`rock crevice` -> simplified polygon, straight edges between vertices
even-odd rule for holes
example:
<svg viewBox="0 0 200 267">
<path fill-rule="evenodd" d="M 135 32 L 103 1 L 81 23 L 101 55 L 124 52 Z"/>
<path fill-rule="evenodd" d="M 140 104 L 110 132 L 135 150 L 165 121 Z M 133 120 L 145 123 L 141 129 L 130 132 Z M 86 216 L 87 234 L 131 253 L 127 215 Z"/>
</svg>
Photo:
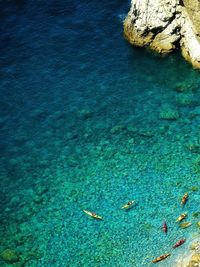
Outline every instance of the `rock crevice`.
<svg viewBox="0 0 200 267">
<path fill-rule="evenodd" d="M 176 49 L 180 48 L 185 59 L 191 62 L 195 68 L 200 68 L 200 18 L 199 14 L 200 10 L 200 0 L 132 0 L 131 8 L 124 22 L 124 34 L 131 44 L 142 47 L 147 46 L 161 54 L 169 53 Z"/>
</svg>

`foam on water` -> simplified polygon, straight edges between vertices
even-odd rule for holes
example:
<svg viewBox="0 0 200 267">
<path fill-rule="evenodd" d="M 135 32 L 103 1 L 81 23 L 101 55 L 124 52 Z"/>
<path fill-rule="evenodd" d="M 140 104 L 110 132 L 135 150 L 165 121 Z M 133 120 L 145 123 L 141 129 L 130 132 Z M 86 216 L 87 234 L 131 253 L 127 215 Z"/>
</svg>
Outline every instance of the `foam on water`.
<svg viewBox="0 0 200 267">
<path fill-rule="evenodd" d="M 20 264 L 26 266 L 128 266 L 142 267 L 152 265 L 151 260 L 158 256 L 167 252 L 172 252 L 172 256 L 165 261 L 161 262 L 160 266 L 173 266 L 177 257 L 184 252 L 190 241 L 199 232 L 195 224 L 198 220 L 200 157 L 199 131 L 200 119 L 200 82 L 199 73 L 193 70 L 177 53 L 165 58 L 160 57 L 144 50 L 132 47 L 124 40 L 122 21 L 129 8 L 129 2 L 123 1 L 52 1 L 47 2 L 23 1 L 0 2 L 0 8 L 2 15 L 1 30 L 1 82 L 0 117 L 1 185 L 0 203 L 2 223 L 0 229 L 2 238 L 0 246 L 1 251 L 10 248 L 16 252 Z M 180 229 L 174 220 L 185 210 L 189 215 L 187 219 L 193 223 L 188 229 Z M 103 216 L 103 221 L 96 221 L 89 218 L 82 212 L 83 208 L 94 211 Z M 134 198 L 138 204 L 128 212 L 121 210 L 121 205 Z M 186 244 L 176 250 L 172 251 L 172 245 L 184 236 L 187 240 Z M 180 202 L 182 196 L 187 190 L 190 197 L 185 207 L 181 207 Z M 161 230 L 163 220 L 167 221 L 169 229 L 167 236 Z M 5 262 L 1 259 L 1 266 L 6 266 Z"/>
</svg>

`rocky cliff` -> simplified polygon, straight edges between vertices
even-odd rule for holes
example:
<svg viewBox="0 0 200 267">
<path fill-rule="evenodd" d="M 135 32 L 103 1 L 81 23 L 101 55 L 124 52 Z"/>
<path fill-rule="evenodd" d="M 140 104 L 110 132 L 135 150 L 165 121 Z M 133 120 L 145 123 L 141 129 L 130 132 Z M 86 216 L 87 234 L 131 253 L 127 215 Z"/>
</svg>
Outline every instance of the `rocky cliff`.
<svg viewBox="0 0 200 267">
<path fill-rule="evenodd" d="M 171 52 L 176 49 L 181 49 L 182 54 L 185 58 L 187 60 L 191 62 L 195 68 L 200 68 L 200 0 L 132 0 L 131 8 L 124 22 L 124 34 L 131 44 L 142 47 L 147 46 L 161 54 L 165 54 Z"/>
</svg>

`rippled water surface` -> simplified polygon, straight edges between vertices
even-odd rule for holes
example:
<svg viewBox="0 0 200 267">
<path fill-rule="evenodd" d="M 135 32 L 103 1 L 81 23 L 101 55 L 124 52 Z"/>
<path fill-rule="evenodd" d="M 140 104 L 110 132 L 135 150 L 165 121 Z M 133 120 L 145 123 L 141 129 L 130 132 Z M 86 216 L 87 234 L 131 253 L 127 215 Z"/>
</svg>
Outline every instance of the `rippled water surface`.
<svg viewBox="0 0 200 267">
<path fill-rule="evenodd" d="M 165 253 L 172 253 L 170 257 L 158 265 L 164 267 L 175 266 L 176 258 L 187 249 L 189 242 L 199 231 L 196 224 L 199 220 L 200 136 L 200 75 L 176 53 L 168 57 L 160 57 L 142 49 L 132 48 L 123 37 L 123 20 L 130 7 L 129 1 L 76 1 L 13 1 L 0 1 L 1 28 L 0 41 L 1 87 L 0 110 L 0 179 L 1 240 L 0 247 L 1 252 L 0 266 L 7 267 L 13 261 L 13 266 L 38 267 L 70 266 L 75 267 L 100 266 L 115 267 L 139 267 L 152 266 L 151 260 Z M 188 212 L 187 221 L 192 222 L 192 226 L 183 230 L 175 221 L 182 212 Z M 103 217 L 102 221 L 94 220 L 83 213 L 83 209 L 95 212 Z M 136 200 L 136 205 L 128 211 L 122 210 L 121 206 L 130 200 Z M 186 243 L 173 251 L 172 247 L 180 238 L 186 238 Z M 190 197 L 184 208 L 180 204 L 181 198 L 187 191 Z M 160 228 L 165 219 L 168 226 L 168 233 L 164 234 Z"/>
</svg>

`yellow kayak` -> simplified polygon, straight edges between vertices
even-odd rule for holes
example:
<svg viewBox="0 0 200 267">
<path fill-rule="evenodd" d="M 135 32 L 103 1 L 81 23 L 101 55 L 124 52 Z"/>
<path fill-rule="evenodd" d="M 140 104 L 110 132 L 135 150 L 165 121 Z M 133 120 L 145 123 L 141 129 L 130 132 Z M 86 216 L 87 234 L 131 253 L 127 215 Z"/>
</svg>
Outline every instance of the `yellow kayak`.
<svg viewBox="0 0 200 267">
<path fill-rule="evenodd" d="M 131 208 L 131 206 L 132 208 L 135 203 L 135 200 L 131 200 L 133 201 L 130 201 L 122 206 L 122 209 L 126 209 L 126 210 Z"/>
<path fill-rule="evenodd" d="M 193 224 L 189 222 L 186 222 L 182 223 L 178 226 L 181 226 L 179 227 L 183 229 L 188 227 L 192 225 Z"/>
<path fill-rule="evenodd" d="M 91 217 L 95 219 L 102 220 L 103 218 L 95 213 L 96 212 L 92 212 L 85 210 L 82 211 Z"/>
<path fill-rule="evenodd" d="M 185 218 L 187 217 L 187 213 L 185 213 L 181 214 L 177 219 L 176 222 L 180 222 L 181 221 Z"/>
<path fill-rule="evenodd" d="M 151 261 L 154 263 L 160 262 L 161 261 L 165 259 L 171 255 L 170 253 L 166 253 L 166 254 L 160 256 L 153 260 Z"/>
</svg>

